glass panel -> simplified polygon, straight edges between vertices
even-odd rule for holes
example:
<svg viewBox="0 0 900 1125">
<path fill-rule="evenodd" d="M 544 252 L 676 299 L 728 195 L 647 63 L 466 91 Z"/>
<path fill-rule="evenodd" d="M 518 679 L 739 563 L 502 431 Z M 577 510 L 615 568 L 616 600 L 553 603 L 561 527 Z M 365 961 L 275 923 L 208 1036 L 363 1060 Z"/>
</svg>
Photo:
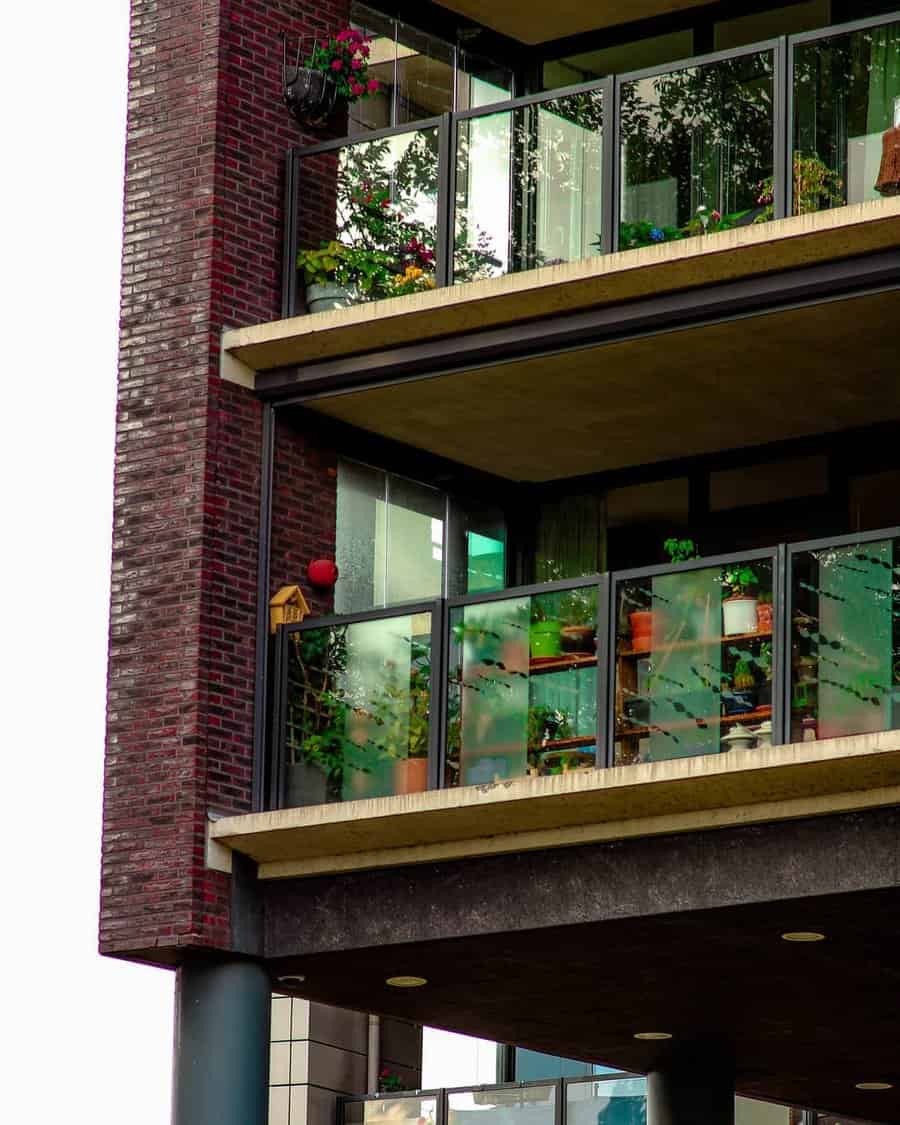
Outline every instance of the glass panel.
<svg viewBox="0 0 900 1125">
<path fill-rule="evenodd" d="M 429 1089 L 445 1088 L 477 1084 L 484 1085 L 496 1083 L 499 1079 L 500 1049 L 497 1043 L 425 1026 L 422 1037 L 422 1087 Z"/>
<path fill-rule="evenodd" d="M 334 612 L 344 614 L 364 611 L 384 604 L 384 536 L 386 501 L 386 473 L 351 461 L 342 460 L 338 462 L 335 559 L 339 574 L 335 589 Z M 380 558 L 380 574 L 376 574 Z"/>
<path fill-rule="evenodd" d="M 423 600 L 439 596 L 442 590 L 445 495 L 436 490 L 391 474 L 388 479 L 388 497 L 386 538 L 386 600 L 389 605 L 406 601 Z"/>
<path fill-rule="evenodd" d="M 799 214 L 900 194 L 900 22 L 881 27 L 832 37 L 796 47 L 794 57 L 794 214 Z"/>
<path fill-rule="evenodd" d="M 454 270 L 457 283 L 583 258 L 599 252 L 601 184 L 602 94 L 597 91 L 461 121 L 458 133 Z"/>
<path fill-rule="evenodd" d="M 615 1069 L 592 1063 L 531 1050 L 526 1048 L 516 1047 L 515 1052 L 514 1074 L 517 1081 L 537 1081 L 561 1078 L 579 1077 L 593 1074 L 614 1073 Z"/>
<path fill-rule="evenodd" d="M 900 665 L 898 641 L 898 574 L 897 540 L 885 540 L 848 547 L 832 547 L 796 554 L 793 565 L 791 741 L 812 740 L 888 730 L 900 726 Z"/>
<path fill-rule="evenodd" d="M 508 68 L 464 51 L 460 51 L 458 56 L 459 60 L 459 70 L 457 76 L 457 111 L 484 106 L 506 100 L 512 96 L 512 71 Z"/>
<path fill-rule="evenodd" d="M 569 1083 L 566 1087 L 567 1125 L 646 1125 L 646 1078 L 636 1077 L 590 1082 Z"/>
<path fill-rule="evenodd" d="M 619 249 L 655 245 L 772 219 L 774 55 L 769 51 L 670 72 L 661 76 L 624 82 L 621 87 L 622 186 Z"/>
<path fill-rule="evenodd" d="M 768 559 L 724 566 L 680 571 L 621 582 L 617 591 L 616 728 L 616 764 L 627 764 L 771 745 L 772 683 L 772 561 Z"/>
<path fill-rule="evenodd" d="M 424 791 L 427 787 L 431 677 L 431 614 L 425 613 L 379 620 L 349 623 L 293 632 L 288 639 L 288 689 L 286 705 L 284 808 Z"/>
<path fill-rule="evenodd" d="M 448 1096 L 448 1125 L 554 1125 L 556 1087 L 550 1085 L 525 1087 L 452 1092 Z"/>
<path fill-rule="evenodd" d="M 437 1106 L 435 1097 L 382 1097 L 376 1100 L 348 1102 L 344 1103 L 344 1125 L 400 1125 L 407 1122 L 411 1125 L 435 1125 L 437 1113 Z"/>
<path fill-rule="evenodd" d="M 381 91 L 375 96 L 361 99 L 350 105 L 348 117 L 348 132 L 351 136 L 394 125 L 393 107 L 397 45 L 394 31 L 395 21 L 382 14 L 355 2 L 351 7 L 351 24 L 371 38 L 369 60 L 369 76 L 379 82 Z"/>
<path fill-rule="evenodd" d="M 448 538 L 448 587 L 451 597 L 504 589 L 506 582 L 506 528 L 504 515 L 501 509 L 492 505 L 465 500 L 451 499 Z"/>
<path fill-rule="evenodd" d="M 443 576 L 445 494 L 433 488 L 350 461 L 340 460 L 338 466 L 335 557 L 340 574 L 335 589 L 335 612 L 352 613 L 408 601 L 420 601 L 441 596 Z"/>
<path fill-rule="evenodd" d="M 723 51 L 751 45 L 783 35 L 799 34 L 804 31 L 825 27 L 832 21 L 830 0 L 800 0 L 802 2 L 714 22 L 714 51 Z"/>
<path fill-rule="evenodd" d="M 597 729 L 596 586 L 574 590 L 507 599 L 453 609 L 451 616 L 451 646 L 448 714 L 447 785 L 483 784 L 519 776 L 555 774 L 595 766 Z"/>
<path fill-rule="evenodd" d="M 451 111 L 454 106 L 454 49 L 451 45 L 403 24 L 398 24 L 397 37 L 398 44 L 397 61 L 396 123 L 412 122 Z"/>
<path fill-rule="evenodd" d="M 434 287 L 437 205 L 438 129 L 433 127 L 376 140 L 358 141 L 334 151 L 303 157 L 300 168 L 301 186 L 298 225 L 298 269 L 308 311 L 318 312 L 366 301 L 423 291 Z"/>
<path fill-rule="evenodd" d="M 787 1106 L 743 1097 L 735 1097 L 735 1125 L 791 1125 L 793 1114 L 791 1108 Z"/>
</svg>

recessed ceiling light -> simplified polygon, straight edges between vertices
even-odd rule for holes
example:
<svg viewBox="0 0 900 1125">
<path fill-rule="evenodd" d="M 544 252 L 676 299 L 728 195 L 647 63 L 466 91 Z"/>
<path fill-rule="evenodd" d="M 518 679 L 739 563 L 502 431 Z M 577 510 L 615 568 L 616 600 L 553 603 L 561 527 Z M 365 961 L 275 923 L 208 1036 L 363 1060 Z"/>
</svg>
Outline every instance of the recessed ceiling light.
<svg viewBox="0 0 900 1125">
<path fill-rule="evenodd" d="M 289 987 L 295 987 L 303 983 L 306 979 L 304 975 L 296 974 L 294 975 L 286 975 L 278 977 L 278 982 Z"/>
<path fill-rule="evenodd" d="M 864 1091 L 885 1091 L 893 1088 L 893 1084 L 885 1082 L 860 1082 L 855 1084 L 855 1088 Z"/>
<path fill-rule="evenodd" d="M 781 936 L 784 941 L 796 943 L 814 943 L 823 941 L 827 938 L 824 933 L 813 931 L 793 931 L 784 933 Z"/>
<path fill-rule="evenodd" d="M 391 987 L 400 988 L 416 988 L 424 986 L 428 983 L 426 978 L 420 976 L 410 975 L 400 975 L 387 978 L 385 983 Z"/>
<path fill-rule="evenodd" d="M 668 1040 L 673 1038 L 672 1034 L 666 1032 L 656 1031 L 649 1031 L 647 1032 L 635 1033 L 633 1037 L 638 1040 L 651 1041 L 657 1041 Z"/>
</svg>

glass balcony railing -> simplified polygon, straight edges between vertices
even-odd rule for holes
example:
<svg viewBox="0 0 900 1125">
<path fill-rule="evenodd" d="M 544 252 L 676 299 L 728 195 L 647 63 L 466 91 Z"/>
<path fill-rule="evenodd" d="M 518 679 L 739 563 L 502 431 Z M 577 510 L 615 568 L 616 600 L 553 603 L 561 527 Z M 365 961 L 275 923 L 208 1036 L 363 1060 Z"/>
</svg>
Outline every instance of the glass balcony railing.
<svg viewBox="0 0 900 1125">
<path fill-rule="evenodd" d="M 647 1079 L 641 1076 L 622 1072 L 549 1081 L 460 1088 L 341 1099 L 337 1125 L 647 1125 Z M 735 1125 L 815 1125 L 816 1115 L 812 1110 L 735 1096 Z"/>
<path fill-rule="evenodd" d="M 710 564 L 706 561 L 616 580 L 615 764 L 621 765 L 772 745 L 773 722 L 772 677 L 774 648 L 778 640 L 773 634 L 774 553 L 762 556 L 737 556 Z"/>
<path fill-rule="evenodd" d="M 450 610 L 450 647 L 447 710 L 447 750 L 445 760 L 445 784 L 450 786 L 488 783 L 529 775 L 545 775 L 597 764 L 598 698 L 597 653 L 599 585 L 594 584 L 535 587 L 535 593 L 454 604 Z"/>
<path fill-rule="evenodd" d="M 592 257 L 597 254 L 665 243 L 841 205 L 900 194 L 900 13 L 893 16 L 793 36 L 675 64 L 494 104 L 292 151 L 288 163 L 289 210 L 285 230 L 284 315 L 320 310 Z"/>
<path fill-rule="evenodd" d="M 270 804 L 286 807 L 419 792 L 431 787 L 485 784 L 691 756 L 766 749 L 774 745 L 900 729 L 900 528 L 509 590 L 281 627 L 277 640 Z"/>
<path fill-rule="evenodd" d="M 433 604 L 415 608 L 284 628 L 279 669 L 281 739 L 277 799 L 282 808 L 419 792 L 429 787 L 428 762 L 434 756 L 432 714 L 432 630 L 436 611 Z"/>
</svg>

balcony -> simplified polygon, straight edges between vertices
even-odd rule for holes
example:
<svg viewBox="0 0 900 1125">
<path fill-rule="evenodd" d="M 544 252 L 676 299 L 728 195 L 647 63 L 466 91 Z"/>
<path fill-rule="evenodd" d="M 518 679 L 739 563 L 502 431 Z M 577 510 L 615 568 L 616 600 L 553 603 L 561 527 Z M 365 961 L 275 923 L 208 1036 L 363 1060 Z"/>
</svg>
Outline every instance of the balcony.
<svg viewBox="0 0 900 1125">
<path fill-rule="evenodd" d="M 476 1122 L 486 1125 L 643 1125 L 646 1119 L 647 1081 L 643 1076 L 625 1073 L 610 1073 L 574 1078 L 379 1095 L 366 1098 L 346 1098 L 340 1103 L 338 1125 L 422 1125 L 472 1125 Z M 735 1097 L 735 1125 L 816 1125 L 817 1115 L 812 1111 L 741 1097 Z"/>
<path fill-rule="evenodd" d="M 896 803 L 900 790 L 900 710 L 900 529 L 529 587 L 283 626 L 277 636 L 274 738 L 269 773 L 269 806 L 296 812 L 264 813 L 214 824 L 213 839 L 254 856 L 265 879 L 502 851 L 807 816 Z"/>
<path fill-rule="evenodd" d="M 822 253 L 836 257 L 896 245 L 897 193 L 891 131 L 900 115 L 900 87 L 893 76 L 900 21 L 883 19 L 794 36 L 564 89 L 550 91 L 292 151 L 289 160 L 289 220 L 285 227 L 284 317 L 305 310 L 343 312 L 304 327 L 292 322 L 267 333 L 230 333 L 225 348 L 255 370 L 304 361 L 322 353 L 288 340 L 315 328 L 317 349 L 324 345 L 323 332 L 392 315 L 382 301 L 404 298 L 407 313 L 459 306 L 448 293 L 470 285 L 477 298 L 529 291 L 526 315 L 544 314 L 561 299 L 546 292 L 547 282 L 567 282 L 571 308 L 632 293 L 622 274 L 631 268 L 622 251 L 643 252 L 634 263 L 657 267 L 653 287 L 717 282 L 724 262 L 700 261 L 745 248 L 748 273 L 761 267 L 750 247 L 767 247 L 766 268 L 791 267 Z M 327 285 L 306 252 L 331 244 Z M 692 268 L 667 281 L 661 264 L 688 259 Z M 497 286 L 498 278 L 537 272 L 523 287 Z M 445 330 L 458 332 L 466 319 L 447 313 Z M 606 277 L 606 287 L 585 289 L 585 280 Z M 852 206 L 858 209 L 829 217 L 828 212 Z M 298 253 L 308 269 L 295 270 Z"/>
</svg>

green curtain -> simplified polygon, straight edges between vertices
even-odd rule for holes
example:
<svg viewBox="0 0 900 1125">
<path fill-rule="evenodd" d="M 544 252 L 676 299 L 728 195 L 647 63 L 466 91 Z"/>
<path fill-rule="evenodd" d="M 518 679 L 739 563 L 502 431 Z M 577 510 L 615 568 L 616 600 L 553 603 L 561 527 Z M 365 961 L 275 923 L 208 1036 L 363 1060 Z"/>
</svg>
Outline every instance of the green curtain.
<svg viewBox="0 0 900 1125">
<path fill-rule="evenodd" d="M 894 119 L 894 100 L 900 97 L 900 24 L 894 24 L 873 31 L 870 58 L 867 133 L 880 133 L 892 127 Z"/>
<path fill-rule="evenodd" d="M 541 504 L 538 515 L 535 560 L 535 581 L 542 582 L 591 575 L 605 568 L 605 515 L 603 498 L 595 494 L 567 495 L 557 500 Z"/>
</svg>

